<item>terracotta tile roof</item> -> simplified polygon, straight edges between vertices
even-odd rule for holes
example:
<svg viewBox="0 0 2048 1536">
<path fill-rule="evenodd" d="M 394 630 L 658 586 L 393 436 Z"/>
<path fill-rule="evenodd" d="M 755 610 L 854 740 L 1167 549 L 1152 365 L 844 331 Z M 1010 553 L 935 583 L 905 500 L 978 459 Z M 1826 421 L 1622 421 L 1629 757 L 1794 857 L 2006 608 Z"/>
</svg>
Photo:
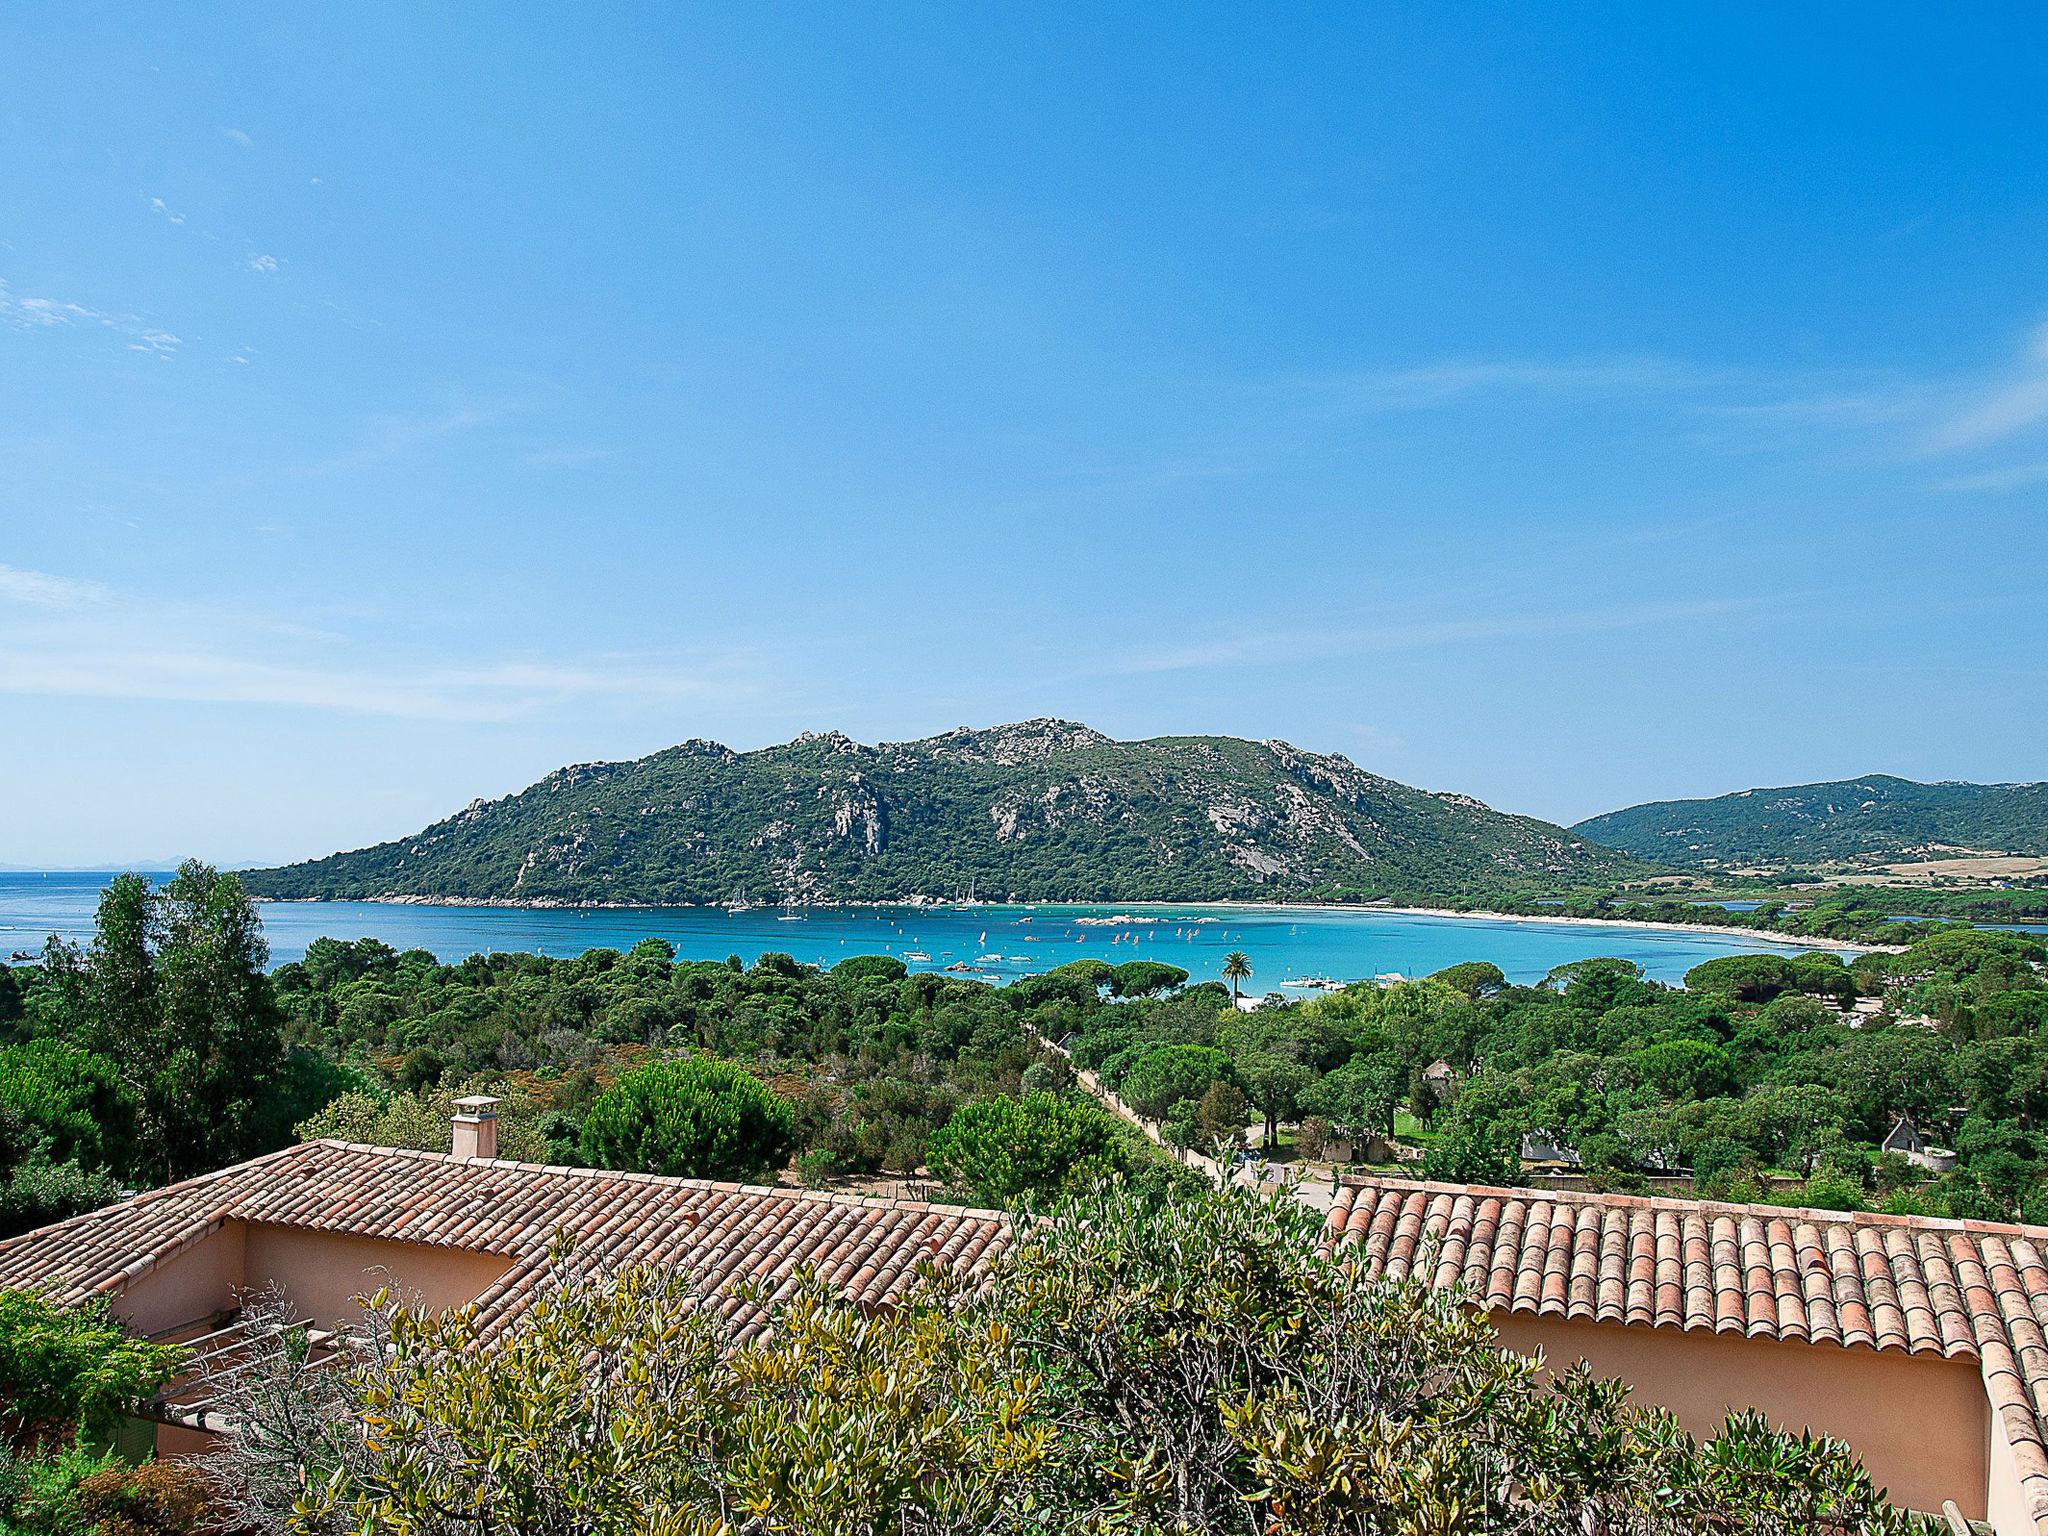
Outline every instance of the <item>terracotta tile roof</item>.
<svg viewBox="0 0 2048 1536">
<path fill-rule="evenodd" d="M 1330 1241 L 1360 1250 L 1374 1273 L 1469 1289 L 1489 1310 L 1976 1359 L 2005 1429 L 2037 1529 L 2048 1530 L 2048 1228 L 1640 1197 L 1368 1179 L 1340 1188 L 1327 1225 Z"/>
<path fill-rule="evenodd" d="M 1375 1273 L 1468 1289 L 1494 1311 L 1975 1359 L 2003 1424 L 2036 1526 L 2048 1535 L 2048 1228 L 1575 1193 L 1368 1179 L 1340 1188 L 1327 1227 L 1330 1242 L 1359 1250 Z M 314 1141 L 0 1242 L 0 1286 L 35 1286 L 66 1302 L 116 1292 L 231 1221 L 274 1224 L 505 1255 L 510 1267 L 480 1298 L 487 1333 L 501 1332 L 533 1299 L 556 1231 L 574 1234 L 579 1256 L 609 1268 L 642 1262 L 702 1265 L 744 1331 L 754 1323 L 728 1291 L 739 1280 L 786 1281 L 807 1262 L 847 1295 L 870 1304 L 900 1293 L 923 1256 L 980 1275 L 1010 1243 L 1007 1217 L 965 1208 L 506 1162 Z"/>
<path fill-rule="evenodd" d="M 231 1221 L 269 1224 L 504 1255 L 511 1267 L 480 1299 L 487 1335 L 500 1331 L 531 1302 L 558 1230 L 575 1237 L 577 1260 L 612 1269 L 641 1263 L 698 1265 L 721 1293 L 740 1280 L 786 1281 L 806 1263 L 855 1301 L 874 1303 L 901 1292 L 925 1256 L 977 1275 L 1009 1244 L 1010 1226 L 1003 1214 L 949 1206 L 500 1161 L 464 1160 L 441 1154 L 322 1141 L 310 1142 L 128 1200 L 0 1243 L 0 1287 L 33 1286 L 69 1303 L 117 1291 Z M 752 1320 L 729 1295 L 725 1305 L 745 1330 Z"/>
</svg>

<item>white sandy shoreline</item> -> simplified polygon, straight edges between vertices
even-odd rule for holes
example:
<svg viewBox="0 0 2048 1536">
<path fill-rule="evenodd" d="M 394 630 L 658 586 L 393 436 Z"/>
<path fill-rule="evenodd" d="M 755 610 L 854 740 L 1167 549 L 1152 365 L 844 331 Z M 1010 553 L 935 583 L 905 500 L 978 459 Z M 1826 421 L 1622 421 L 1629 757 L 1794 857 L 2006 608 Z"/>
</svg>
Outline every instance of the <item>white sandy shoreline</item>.
<svg viewBox="0 0 2048 1536">
<path fill-rule="evenodd" d="M 1730 937 L 1750 937 L 1773 944 L 1850 953 L 1903 952 L 1898 946 L 1882 946 L 1734 925 L 1555 915 L 1374 904 L 1251 902 L 1242 901 L 1014 902 L 898 901 L 762 904 L 793 910 L 832 911 L 854 906 L 917 911 L 1010 908 L 1029 910 L 1068 906 L 1167 911 L 1213 910 L 1276 913 L 1293 911 L 1353 915 L 1374 914 L 1587 927 L 1615 927 Z M 558 901 L 388 895 L 358 899 L 377 904 L 525 910 L 686 911 L 718 909 L 717 903 L 562 902 Z M 281 904 L 319 904 L 329 898 L 258 898 L 260 902 Z"/>
</svg>

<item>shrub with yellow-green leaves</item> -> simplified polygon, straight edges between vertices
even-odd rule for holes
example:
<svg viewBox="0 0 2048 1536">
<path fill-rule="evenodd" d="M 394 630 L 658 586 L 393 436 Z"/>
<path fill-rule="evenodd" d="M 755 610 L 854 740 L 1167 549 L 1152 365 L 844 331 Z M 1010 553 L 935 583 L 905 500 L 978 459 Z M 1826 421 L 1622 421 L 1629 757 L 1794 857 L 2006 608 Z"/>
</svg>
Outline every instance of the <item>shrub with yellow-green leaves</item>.
<svg viewBox="0 0 2048 1536">
<path fill-rule="evenodd" d="M 872 1313 L 845 1303 L 808 1275 L 774 1301 L 774 1327 L 739 1338 L 682 1274 L 644 1269 L 593 1278 L 562 1258 L 553 1289 L 507 1338 L 486 1342 L 473 1309 L 435 1315 L 378 1300 L 333 1412 L 299 1416 L 300 1453 L 252 1460 L 244 1447 L 263 1436 L 275 1447 L 292 1439 L 288 1396 L 265 1388 L 293 1367 L 282 1355 L 229 1383 L 241 1422 L 220 1472 L 240 1518 L 257 1529 L 409 1536 L 488 1532 L 724 1536 L 781 1531 L 853 1536 L 886 1531 L 989 1532 L 1040 1530 L 1062 1482 L 1054 1398 L 1000 1311 L 939 1273 L 928 1274 L 898 1306 Z"/>
</svg>

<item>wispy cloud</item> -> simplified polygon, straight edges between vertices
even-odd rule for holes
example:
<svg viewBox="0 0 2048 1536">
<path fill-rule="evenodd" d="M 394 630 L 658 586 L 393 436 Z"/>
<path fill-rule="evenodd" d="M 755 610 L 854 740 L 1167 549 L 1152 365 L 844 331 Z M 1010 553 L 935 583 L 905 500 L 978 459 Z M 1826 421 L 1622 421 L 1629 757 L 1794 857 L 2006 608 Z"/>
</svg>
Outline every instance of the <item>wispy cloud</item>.
<svg viewBox="0 0 2048 1536">
<path fill-rule="evenodd" d="M 266 276 L 275 276 L 281 271 L 282 261 L 273 255 L 258 253 L 251 253 L 245 262 L 248 270 Z"/>
<path fill-rule="evenodd" d="M 1542 397 L 1575 407 L 1605 406 L 1667 412 L 1677 425 L 1741 427 L 1739 439 L 1718 430 L 1703 439 L 1729 448 L 1782 447 L 1808 441 L 1854 455 L 1867 464 L 1899 466 L 1984 452 L 2039 435 L 2048 425 L 2048 322 L 2029 330 L 2016 360 L 1973 372 L 1715 367 L 1648 354 L 1556 358 L 1477 357 L 1266 380 L 1262 388 L 1298 391 L 1319 415 L 1340 417 L 1435 410 L 1501 410 L 1516 398 Z M 1944 491 L 1997 491 L 2034 483 L 2039 477 L 2033 461 L 1954 475 L 1928 488 Z"/>
<path fill-rule="evenodd" d="M 83 327 L 104 329 L 123 340 L 128 350 L 154 355 L 167 360 L 183 345 L 180 336 L 153 325 L 138 316 L 104 311 L 69 301 L 40 296 L 17 296 L 4 279 L 0 279 L 0 321 L 17 329 L 49 329 Z"/>
<path fill-rule="evenodd" d="M 162 197 L 152 196 L 148 200 L 151 210 L 174 225 L 182 225 L 186 222 L 185 216 L 172 210 Z"/>
<path fill-rule="evenodd" d="M 615 450 L 607 447 L 562 447 L 534 451 L 525 456 L 525 464 L 536 467 L 571 467 L 606 460 L 614 455 Z"/>
<path fill-rule="evenodd" d="M 46 609 L 68 609 L 99 601 L 107 595 L 105 588 L 96 583 L 0 564 L 0 604 L 17 604 Z"/>
<path fill-rule="evenodd" d="M 252 147 L 255 141 L 249 133 L 237 127 L 228 126 L 221 129 L 223 136 L 245 147 Z"/>
<path fill-rule="evenodd" d="M 2048 481 L 2048 462 L 2021 464 L 1951 477 L 1933 482 L 1931 489 L 1946 493 L 1995 493 L 2012 491 Z"/>
<path fill-rule="evenodd" d="M 315 478 L 339 474 L 375 465 L 499 420 L 510 408 L 498 404 L 462 403 L 447 408 L 406 414 L 379 414 L 369 418 L 353 442 L 331 454 L 295 466 L 286 472 L 302 477 Z"/>
<path fill-rule="evenodd" d="M 705 653 L 638 654 L 604 653 L 577 657 L 398 655 L 377 624 L 374 640 L 236 608 L 142 600 L 88 581 L 0 564 L 0 694 L 261 706 L 453 722 L 503 722 L 578 704 L 604 703 L 624 709 L 660 709 L 693 700 L 751 694 L 758 662 L 744 647 Z"/>
<path fill-rule="evenodd" d="M 2048 322 L 2032 331 L 2017 368 L 1985 389 L 1972 392 L 1969 398 L 1937 425 L 1928 440 L 1929 449 L 1937 454 L 1998 443 L 2048 420 Z"/>
<path fill-rule="evenodd" d="M 1730 375 L 1675 360 L 1648 356 L 1616 356 L 1575 359 L 1481 358 L 1449 359 L 1413 366 L 1383 367 L 1297 377 L 1289 382 L 1321 395 L 1338 408 L 1360 411 L 1399 411 L 1424 409 L 1483 394 L 1534 393 L 1568 396 L 1622 393 L 1649 393 L 1667 395 L 1728 381 Z"/>
<path fill-rule="evenodd" d="M 1551 613 L 1495 614 L 1466 619 L 1424 620 L 1375 626 L 1294 628 L 1242 633 L 1203 641 L 1133 649 L 1111 659 L 1108 671 L 1117 674 L 1143 674 L 1205 668 L 1276 665 L 1316 659 L 1431 649 L 1452 645 L 1618 631 L 1685 623 L 1754 612 L 1781 599 L 1759 596 L 1640 604 Z"/>
<path fill-rule="evenodd" d="M 729 690 L 716 675 L 630 662 L 572 667 L 526 663 L 450 666 L 345 668 L 277 661 L 208 651 L 19 645 L 0 640 L 0 693 L 186 703 L 241 704 L 464 723 L 495 722 L 527 717 L 567 703 L 596 698 L 651 705 L 670 704 Z"/>
</svg>

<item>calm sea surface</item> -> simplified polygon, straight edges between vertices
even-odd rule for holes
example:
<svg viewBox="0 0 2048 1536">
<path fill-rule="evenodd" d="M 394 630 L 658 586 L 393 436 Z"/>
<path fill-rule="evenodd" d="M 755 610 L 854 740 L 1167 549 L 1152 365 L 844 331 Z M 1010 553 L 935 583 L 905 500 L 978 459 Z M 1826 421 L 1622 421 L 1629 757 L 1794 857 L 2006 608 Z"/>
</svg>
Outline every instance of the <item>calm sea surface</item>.
<svg viewBox="0 0 2048 1536">
<path fill-rule="evenodd" d="M 664 938 L 686 959 L 754 958 L 769 950 L 829 966 L 850 955 L 887 952 L 923 971 L 964 964 L 987 980 L 1003 981 L 1088 956 L 1118 962 L 1145 957 L 1181 966 L 1198 980 L 1218 978 L 1225 954 L 1243 949 L 1254 967 L 1253 992 L 1311 976 L 1355 980 L 1393 972 L 1414 978 L 1465 960 L 1491 960 L 1515 980 L 1534 981 L 1558 964 L 1593 956 L 1617 956 L 1638 962 L 1655 978 L 1674 981 L 1701 961 L 1735 952 L 1797 952 L 1733 932 L 1723 935 L 1626 926 L 1577 926 L 1513 919 L 1427 917 L 1384 912 L 1222 907 L 968 906 L 912 911 L 903 908 L 755 909 L 733 914 L 718 908 L 549 910 L 334 902 L 264 904 L 261 912 L 275 963 L 299 958 L 314 937 L 376 937 L 398 949 L 425 948 L 447 963 L 480 951 L 523 951 L 563 957 L 594 947 L 626 948 L 649 935 Z M 90 937 L 94 904 L 107 875 L 0 872 L 0 957 L 38 950 L 49 933 L 80 942 Z"/>
</svg>

